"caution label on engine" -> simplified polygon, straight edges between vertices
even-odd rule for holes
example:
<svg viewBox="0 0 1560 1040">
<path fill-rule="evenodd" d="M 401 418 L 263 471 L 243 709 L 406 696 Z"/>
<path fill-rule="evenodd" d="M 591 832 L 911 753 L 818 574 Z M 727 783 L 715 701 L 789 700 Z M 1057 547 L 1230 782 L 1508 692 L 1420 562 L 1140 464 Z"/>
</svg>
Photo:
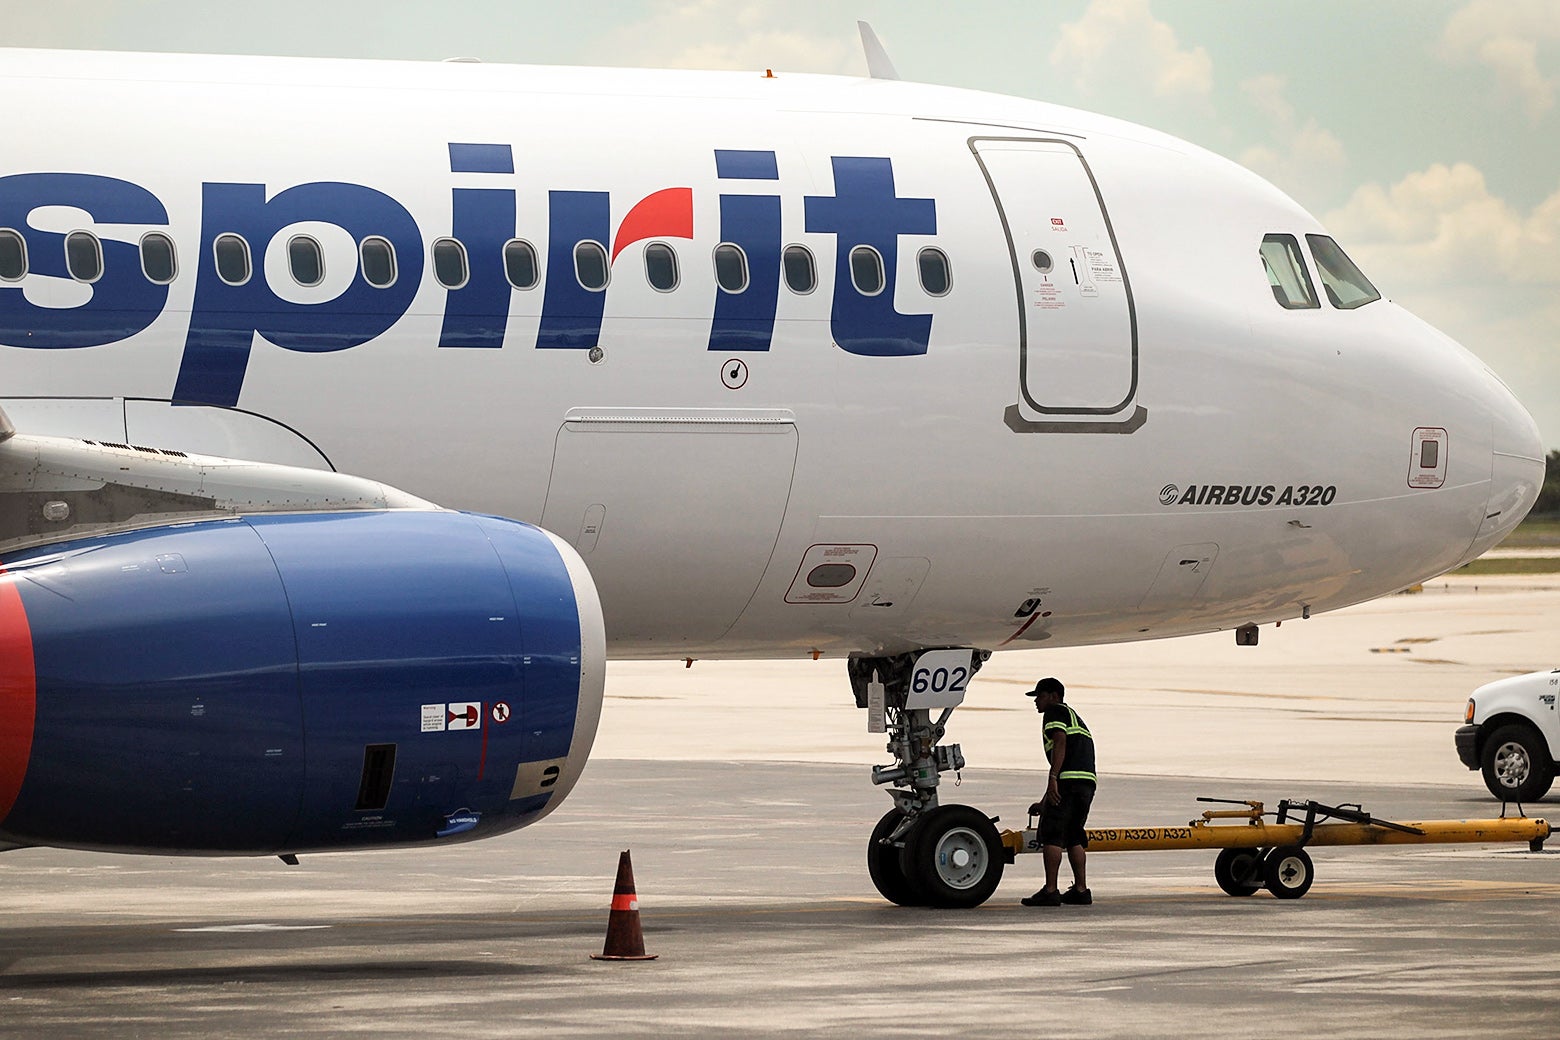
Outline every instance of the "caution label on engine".
<svg viewBox="0 0 1560 1040">
<path fill-rule="evenodd" d="M 482 702 L 457 702 L 453 703 L 427 704 L 421 706 L 421 733 L 481 729 L 483 706 Z M 495 706 L 495 720 L 504 721 L 508 719 L 508 705 Z M 503 717 L 499 718 L 496 713 L 499 706 L 503 707 Z"/>
</svg>

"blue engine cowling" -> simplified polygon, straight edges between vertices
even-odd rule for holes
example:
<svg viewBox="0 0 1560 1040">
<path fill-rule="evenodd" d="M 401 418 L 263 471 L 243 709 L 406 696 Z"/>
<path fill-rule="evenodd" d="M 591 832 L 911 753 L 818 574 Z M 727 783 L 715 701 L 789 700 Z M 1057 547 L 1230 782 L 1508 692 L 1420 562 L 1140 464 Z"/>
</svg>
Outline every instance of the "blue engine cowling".
<svg viewBox="0 0 1560 1040">
<path fill-rule="evenodd" d="M 0 576 L 0 845 L 44 845 L 113 851 L 206 854 L 280 853 L 469 840 L 523 827 L 555 808 L 579 777 L 594 737 L 605 679 L 601 608 L 588 572 L 572 548 L 537 528 L 513 521 L 441 510 L 248 517 L 123 533 L 13 553 Z"/>
</svg>

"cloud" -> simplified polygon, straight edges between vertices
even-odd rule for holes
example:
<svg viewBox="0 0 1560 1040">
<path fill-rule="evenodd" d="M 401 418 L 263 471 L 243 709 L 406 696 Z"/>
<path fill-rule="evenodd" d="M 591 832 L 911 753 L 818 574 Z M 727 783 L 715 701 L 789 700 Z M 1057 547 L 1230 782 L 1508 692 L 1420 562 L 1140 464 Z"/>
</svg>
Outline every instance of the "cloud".
<svg viewBox="0 0 1560 1040">
<path fill-rule="evenodd" d="M 1358 188 L 1345 205 L 1327 215 L 1325 223 L 1366 273 L 1391 297 L 1455 338 L 1487 362 L 1507 382 L 1537 418 L 1547 445 L 1560 447 L 1560 349 L 1560 211 L 1560 187 L 1527 213 L 1490 192 L 1482 171 L 1467 163 L 1432 165 L 1389 186 L 1370 184 Z"/>
<path fill-rule="evenodd" d="M 1469 163 L 1437 164 L 1408 176 L 1387 188 L 1373 183 L 1359 187 L 1345 205 L 1327 216 L 1327 225 L 1354 247 L 1385 259 L 1384 269 L 1405 273 L 1419 283 L 1439 285 L 1531 285 L 1560 286 L 1560 187 L 1526 215 L 1490 192 L 1482 172 Z"/>
<path fill-rule="evenodd" d="M 1554 106 L 1559 79 L 1544 74 L 1540 67 L 1540 46 L 1551 53 L 1560 48 L 1560 14 L 1552 0 L 1472 0 L 1452 15 L 1443 33 L 1442 50 L 1452 61 L 1476 61 L 1490 68 L 1503 91 L 1522 100 L 1531 119 L 1538 120 Z"/>
<path fill-rule="evenodd" d="M 1071 72 L 1080 90 L 1087 91 L 1107 78 L 1118 79 L 1125 74 L 1144 80 L 1156 96 L 1205 98 L 1212 92 L 1212 60 L 1204 48 L 1183 49 L 1170 25 L 1153 17 L 1148 0 L 1091 0 L 1080 19 L 1063 24 L 1049 60 L 1060 70 Z"/>
<path fill-rule="evenodd" d="M 661 0 L 649 16 L 608 32 L 597 51 L 602 60 L 615 64 L 637 64 L 661 68 L 748 70 L 772 69 L 799 72 L 861 74 L 865 72 L 851 22 L 849 36 L 813 36 L 798 29 L 796 11 L 779 0 L 755 0 L 735 6 L 722 0 Z"/>
<path fill-rule="evenodd" d="M 1336 198 L 1348 161 L 1342 141 L 1310 116 L 1302 123 L 1286 96 L 1286 80 L 1281 76 L 1265 75 L 1244 81 L 1241 86 L 1243 97 L 1265 116 L 1272 135 L 1271 143 L 1249 147 L 1237 157 L 1239 162 L 1268 179 L 1306 205 L 1315 207 L 1321 200 Z"/>
</svg>

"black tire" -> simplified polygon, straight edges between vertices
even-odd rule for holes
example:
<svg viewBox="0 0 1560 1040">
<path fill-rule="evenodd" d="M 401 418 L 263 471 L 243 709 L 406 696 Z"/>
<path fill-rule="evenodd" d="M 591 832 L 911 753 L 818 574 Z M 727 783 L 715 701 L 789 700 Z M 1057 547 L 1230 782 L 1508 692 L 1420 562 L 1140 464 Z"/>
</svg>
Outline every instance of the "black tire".
<svg viewBox="0 0 1560 1040">
<path fill-rule="evenodd" d="M 1000 882 L 1005 863 L 1000 836 L 989 818 L 974 808 L 962 805 L 939 806 L 920 818 L 907 836 L 900 862 L 902 873 L 916 890 L 920 904 L 940 908 L 972 908 L 985 902 L 994 892 Z"/>
<path fill-rule="evenodd" d="M 1483 778 L 1487 788 L 1494 797 L 1506 802 L 1534 802 L 1548 792 L 1555 778 L 1554 762 L 1542 737 L 1530 727 L 1522 724 L 1508 724 L 1498 728 L 1485 740 L 1481 756 Z"/>
<path fill-rule="evenodd" d="M 867 867 L 873 884 L 884 898 L 899 906 L 911 906 L 922 905 L 916 888 L 905 876 L 901 867 L 901 846 L 881 843 L 904 819 L 904 815 L 897 807 L 884 815 L 873 829 L 867 849 Z"/>
<path fill-rule="evenodd" d="M 1271 850 L 1264 859 L 1264 886 L 1278 899 L 1298 899 L 1308 891 L 1314 879 L 1314 871 L 1311 859 L 1304 849 L 1296 846 L 1281 846 Z"/>
<path fill-rule="evenodd" d="M 1225 848 L 1218 854 L 1214 866 L 1214 877 L 1220 888 L 1228 895 L 1239 897 L 1249 896 L 1260 890 L 1264 883 L 1264 865 L 1261 850 L 1254 848 Z"/>
</svg>

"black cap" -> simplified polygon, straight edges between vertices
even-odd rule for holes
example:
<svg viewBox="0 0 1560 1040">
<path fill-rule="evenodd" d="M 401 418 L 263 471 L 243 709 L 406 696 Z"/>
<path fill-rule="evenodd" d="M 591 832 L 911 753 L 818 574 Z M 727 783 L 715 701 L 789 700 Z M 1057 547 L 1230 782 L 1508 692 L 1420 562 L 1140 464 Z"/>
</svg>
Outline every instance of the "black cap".
<svg viewBox="0 0 1560 1040">
<path fill-rule="evenodd" d="M 1059 698 L 1064 696 L 1065 687 L 1059 680 L 1053 677 L 1048 677 L 1038 681 L 1033 689 L 1026 692 L 1024 696 L 1036 698 L 1043 693 L 1056 693 Z"/>
</svg>

